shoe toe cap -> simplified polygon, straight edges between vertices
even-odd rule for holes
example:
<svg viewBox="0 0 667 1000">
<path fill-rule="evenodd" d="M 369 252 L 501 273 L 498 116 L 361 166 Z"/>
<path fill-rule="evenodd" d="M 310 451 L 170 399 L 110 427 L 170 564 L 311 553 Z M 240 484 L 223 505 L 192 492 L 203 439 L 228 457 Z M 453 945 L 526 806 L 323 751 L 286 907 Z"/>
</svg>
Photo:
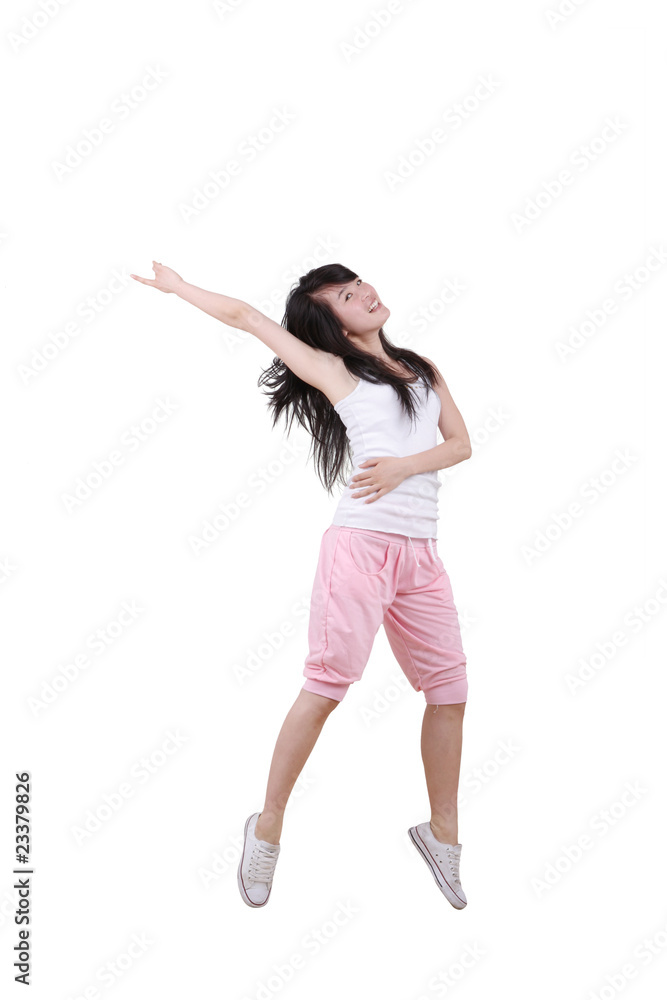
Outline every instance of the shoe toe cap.
<svg viewBox="0 0 667 1000">
<path fill-rule="evenodd" d="M 267 890 L 266 885 L 262 884 L 255 884 L 246 889 L 246 892 L 251 902 L 256 905 L 263 905 L 268 899 L 270 894 L 270 890 Z"/>
</svg>

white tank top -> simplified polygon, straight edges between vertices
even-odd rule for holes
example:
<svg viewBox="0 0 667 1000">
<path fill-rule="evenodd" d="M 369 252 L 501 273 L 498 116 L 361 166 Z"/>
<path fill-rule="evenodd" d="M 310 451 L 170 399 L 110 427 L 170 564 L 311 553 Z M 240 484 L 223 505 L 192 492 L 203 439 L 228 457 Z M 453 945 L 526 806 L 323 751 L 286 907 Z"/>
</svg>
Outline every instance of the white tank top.
<svg viewBox="0 0 667 1000">
<path fill-rule="evenodd" d="M 354 498 L 350 495 L 361 487 L 349 487 L 352 476 L 364 471 L 358 466 L 368 458 L 386 456 L 407 456 L 433 448 L 437 443 L 437 431 L 441 408 L 440 398 L 435 390 L 429 391 L 422 379 L 412 385 L 418 396 L 416 422 L 412 422 L 403 409 L 398 395 L 391 385 L 373 383 L 361 378 L 354 390 L 333 406 L 345 425 L 354 466 L 334 513 L 332 524 L 405 534 L 414 537 L 429 537 L 437 540 L 438 494 L 441 484 L 436 470 L 410 476 L 390 492 L 367 504 L 364 497 Z"/>
</svg>

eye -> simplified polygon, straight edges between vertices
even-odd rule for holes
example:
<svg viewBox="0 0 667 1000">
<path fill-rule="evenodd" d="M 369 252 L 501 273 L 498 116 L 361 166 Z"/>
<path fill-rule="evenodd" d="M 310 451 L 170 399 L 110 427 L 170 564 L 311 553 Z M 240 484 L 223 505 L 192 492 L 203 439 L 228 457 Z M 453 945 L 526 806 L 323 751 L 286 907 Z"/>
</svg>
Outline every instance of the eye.
<svg viewBox="0 0 667 1000">
<path fill-rule="evenodd" d="M 348 297 L 348 296 L 352 294 L 353 293 L 347 293 L 345 299 L 346 302 Z M 362 279 L 360 278 L 357 279 L 357 284 L 359 284 L 360 283 Z"/>
</svg>

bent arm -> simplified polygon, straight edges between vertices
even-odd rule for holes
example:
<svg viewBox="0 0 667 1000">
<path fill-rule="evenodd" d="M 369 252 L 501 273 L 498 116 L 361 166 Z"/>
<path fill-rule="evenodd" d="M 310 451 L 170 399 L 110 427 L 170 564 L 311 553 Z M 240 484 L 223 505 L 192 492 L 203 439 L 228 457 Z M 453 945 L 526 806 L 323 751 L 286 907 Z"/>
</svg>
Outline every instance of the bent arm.
<svg viewBox="0 0 667 1000">
<path fill-rule="evenodd" d="M 434 368 L 437 376 L 435 388 L 440 399 L 441 405 L 438 427 L 444 441 L 432 449 L 410 456 L 406 460 L 411 475 L 421 472 L 435 471 L 455 465 L 471 457 L 472 453 L 470 438 L 463 418 L 438 367 L 430 359 L 425 358 Z"/>
<path fill-rule="evenodd" d="M 408 476 L 431 471 L 436 471 L 453 466 L 471 457 L 471 447 L 469 442 L 457 437 L 450 437 L 449 439 L 431 449 L 409 456 L 404 457 L 403 462 Z"/>
</svg>

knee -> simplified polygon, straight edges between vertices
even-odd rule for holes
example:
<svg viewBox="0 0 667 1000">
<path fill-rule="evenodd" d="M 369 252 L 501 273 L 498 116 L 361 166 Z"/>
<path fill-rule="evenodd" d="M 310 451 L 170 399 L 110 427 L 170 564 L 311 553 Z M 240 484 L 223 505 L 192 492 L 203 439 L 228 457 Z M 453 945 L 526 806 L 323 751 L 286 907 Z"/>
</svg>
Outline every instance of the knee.
<svg viewBox="0 0 667 1000">
<path fill-rule="evenodd" d="M 462 703 L 446 704 L 435 704 L 427 703 L 427 711 L 430 711 L 434 713 L 440 710 L 446 712 L 451 716 L 458 717 L 458 716 L 462 717 L 465 711 L 466 702 L 460 702 Z"/>
<path fill-rule="evenodd" d="M 309 712 L 323 718 L 327 718 L 340 702 L 335 699 L 311 692 L 302 690 L 299 697 L 306 703 Z"/>
</svg>

